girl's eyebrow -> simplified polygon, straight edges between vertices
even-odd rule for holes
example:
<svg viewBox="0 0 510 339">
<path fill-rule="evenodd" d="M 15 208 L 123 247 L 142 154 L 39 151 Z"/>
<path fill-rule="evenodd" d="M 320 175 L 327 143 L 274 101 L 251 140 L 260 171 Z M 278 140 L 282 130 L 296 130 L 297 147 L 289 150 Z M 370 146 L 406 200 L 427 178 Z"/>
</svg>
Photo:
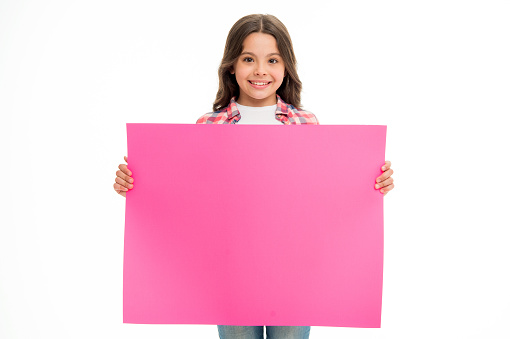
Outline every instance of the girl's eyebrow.
<svg viewBox="0 0 510 339">
<path fill-rule="evenodd" d="M 282 56 L 278 53 L 274 52 L 273 53 L 269 53 L 269 54 L 265 56 L 268 57 L 274 55 Z M 241 55 L 247 54 L 255 56 L 255 54 L 251 52 L 242 52 Z"/>
</svg>

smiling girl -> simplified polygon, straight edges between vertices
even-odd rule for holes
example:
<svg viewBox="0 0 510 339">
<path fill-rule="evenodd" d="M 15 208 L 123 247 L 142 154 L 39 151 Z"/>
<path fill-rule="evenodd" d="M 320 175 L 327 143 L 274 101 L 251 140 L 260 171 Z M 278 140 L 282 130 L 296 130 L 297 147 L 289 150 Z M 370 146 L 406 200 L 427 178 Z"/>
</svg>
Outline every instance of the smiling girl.
<svg viewBox="0 0 510 339">
<path fill-rule="evenodd" d="M 300 97 L 302 85 L 296 70 L 296 60 L 289 34 L 285 26 L 275 17 L 271 15 L 254 14 L 243 17 L 234 24 L 228 34 L 223 57 L 218 71 L 219 79 L 219 88 L 213 106 L 213 112 L 202 115 L 197 121 L 198 124 L 274 124 L 280 125 L 301 124 L 319 124 L 315 115 L 301 108 Z M 220 339 L 264 339 L 264 326 L 237 326 L 217 325 Z M 309 339 L 310 326 L 266 326 L 267 339 Z M 120 164 L 114 186 L 116 192 L 125 197 L 128 190 L 133 188 L 132 173 L 125 164 Z M 386 161 L 382 168 L 383 173 L 376 179 L 375 188 L 385 195 L 394 187 L 390 162 Z"/>
</svg>

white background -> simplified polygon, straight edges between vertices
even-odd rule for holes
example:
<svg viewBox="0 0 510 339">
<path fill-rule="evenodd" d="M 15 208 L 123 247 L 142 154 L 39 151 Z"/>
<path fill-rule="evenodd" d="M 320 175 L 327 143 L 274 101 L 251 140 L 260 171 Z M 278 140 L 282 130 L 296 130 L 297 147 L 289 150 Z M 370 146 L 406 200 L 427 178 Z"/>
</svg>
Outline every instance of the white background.
<svg viewBox="0 0 510 339">
<path fill-rule="evenodd" d="M 216 325 L 135 325 L 122 323 L 122 286 L 124 199 L 113 191 L 115 173 L 127 152 L 125 122 L 194 123 L 200 115 L 211 111 L 217 88 L 217 71 L 229 28 L 242 16 L 253 13 L 271 13 L 284 22 L 292 37 L 303 87 L 302 100 L 304 108 L 315 113 L 321 124 L 387 124 L 388 130 L 386 158 L 392 161 L 396 188 L 385 197 L 385 260 L 382 329 L 312 327 L 310 338 L 509 338 L 510 307 L 508 190 L 510 141 L 506 117 L 510 112 L 510 3 L 506 1 L 308 1 L 259 1 L 255 2 L 225 1 L 194 2 L 97 0 L 81 1 L 56 1 L 0 0 L 0 338 L 218 338 Z"/>
</svg>

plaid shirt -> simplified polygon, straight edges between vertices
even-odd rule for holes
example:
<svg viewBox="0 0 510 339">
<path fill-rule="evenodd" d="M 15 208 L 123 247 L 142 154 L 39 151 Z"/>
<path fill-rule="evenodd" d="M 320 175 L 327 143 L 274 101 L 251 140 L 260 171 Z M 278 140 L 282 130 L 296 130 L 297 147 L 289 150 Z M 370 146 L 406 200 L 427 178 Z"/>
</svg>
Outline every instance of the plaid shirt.
<svg viewBox="0 0 510 339">
<path fill-rule="evenodd" d="M 294 124 L 298 125 L 303 124 L 311 124 L 318 125 L 319 123 L 317 119 L 313 113 L 295 108 L 293 105 L 285 103 L 277 93 L 277 106 L 275 114 L 275 119 L 286 125 Z M 242 118 L 235 102 L 235 97 L 232 97 L 229 105 L 223 109 L 218 111 L 204 114 L 197 120 L 196 124 L 235 124 Z"/>
</svg>

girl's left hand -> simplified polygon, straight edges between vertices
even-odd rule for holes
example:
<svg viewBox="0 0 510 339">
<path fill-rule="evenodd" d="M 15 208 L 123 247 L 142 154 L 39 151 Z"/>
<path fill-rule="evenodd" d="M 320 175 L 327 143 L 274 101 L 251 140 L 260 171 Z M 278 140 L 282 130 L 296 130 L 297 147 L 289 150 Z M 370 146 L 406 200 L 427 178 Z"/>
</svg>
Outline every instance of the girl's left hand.
<svg viewBox="0 0 510 339">
<path fill-rule="evenodd" d="M 393 170 L 389 167 L 392 165 L 390 161 L 385 161 L 385 165 L 383 165 L 381 169 L 385 172 L 377 178 L 376 179 L 375 189 L 380 189 L 380 192 L 384 194 L 385 195 L 391 190 L 394 188 L 393 179 L 391 176 L 393 174 Z"/>
</svg>

